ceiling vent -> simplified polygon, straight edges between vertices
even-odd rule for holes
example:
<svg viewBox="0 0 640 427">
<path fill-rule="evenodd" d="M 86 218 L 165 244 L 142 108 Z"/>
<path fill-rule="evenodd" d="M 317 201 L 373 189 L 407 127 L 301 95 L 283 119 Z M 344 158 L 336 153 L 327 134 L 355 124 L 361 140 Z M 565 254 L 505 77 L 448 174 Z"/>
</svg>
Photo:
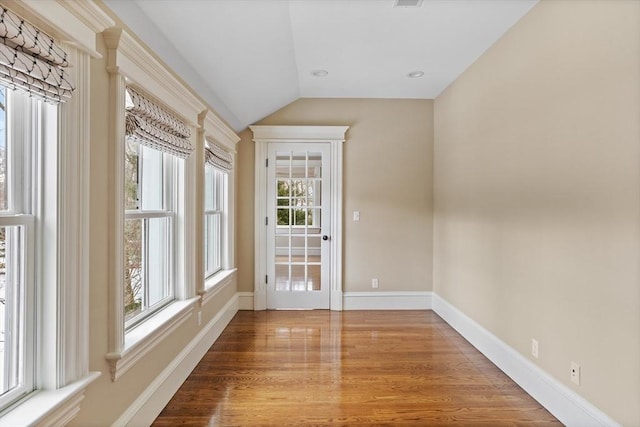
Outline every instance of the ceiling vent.
<svg viewBox="0 0 640 427">
<path fill-rule="evenodd" d="M 394 7 L 420 7 L 422 4 L 423 0 L 395 0 L 394 5 Z"/>
</svg>

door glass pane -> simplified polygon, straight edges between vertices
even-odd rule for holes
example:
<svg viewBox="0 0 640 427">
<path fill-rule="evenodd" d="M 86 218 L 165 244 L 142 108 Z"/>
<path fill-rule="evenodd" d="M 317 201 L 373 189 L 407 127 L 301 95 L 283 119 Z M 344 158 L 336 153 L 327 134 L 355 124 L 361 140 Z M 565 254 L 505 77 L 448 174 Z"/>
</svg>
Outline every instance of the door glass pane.
<svg viewBox="0 0 640 427">
<path fill-rule="evenodd" d="M 290 265 L 287 261 L 288 261 L 288 256 L 284 256 L 286 261 L 283 263 L 276 260 L 275 270 L 276 276 L 276 282 L 275 286 L 277 291 L 290 291 Z M 284 258 L 282 257 L 276 257 L 279 258 Z"/>
<path fill-rule="evenodd" d="M 291 291 L 306 291 L 306 270 L 305 265 L 299 265 L 293 264 L 295 265 L 291 265 Z M 296 257 L 295 259 L 300 257 Z"/>
<path fill-rule="evenodd" d="M 296 226 L 302 226 L 307 225 L 308 211 L 310 210 L 306 209 L 292 209 L 293 217 L 293 225 Z"/>
<path fill-rule="evenodd" d="M 321 239 L 320 235 L 311 235 L 307 237 L 307 249 L 308 261 L 310 260 L 316 262 L 320 262 L 321 246 Z"/>
<path fill-rule="evenodd" d="M 312 291 L 319 291 L 321 288 L 321 266 L 319 261 L 317 265 L 308 265 L 307 290 Z"/>
<path fill-rule="evenodd" d="M 290 209 L 288 208 L 280 208 L 278 209 L 277 210 L 277 226 L 281 226 L 287 227 L 291 225 L 290 220 Z"/>
</svg>

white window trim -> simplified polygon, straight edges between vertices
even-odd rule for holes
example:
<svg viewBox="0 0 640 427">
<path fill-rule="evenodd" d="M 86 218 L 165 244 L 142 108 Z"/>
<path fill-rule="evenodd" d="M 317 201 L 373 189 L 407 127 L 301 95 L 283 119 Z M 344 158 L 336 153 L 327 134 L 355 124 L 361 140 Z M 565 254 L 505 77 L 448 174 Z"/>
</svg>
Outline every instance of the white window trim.
<svg viewBox="0 0 640 427">
<path fill-rule="evenodd" d="M 174 211 L 176 216 L 175 227 L 173 248 L 175 256 L 174 265 L 175 300 L 125 334 L 123 301 L 124 259 L 123 233 L 125 212 L 124 207 L 124 188 L 125 92 L 127 84 L 134 84 L 172 108 L 189 125 L 195 127 L 206 106 L 162 64 L 127 32 L 117 27 L 102 32 L 107 48 L 107 70 L 110 76 L 109 123 L 111 147 L 110 168 L 114 185 L 111 190 L 110 199 L 114 201 L 109 212 L 110 239 L 113 243 L 110 255 L 109 321 L 108 352 L 104 357 L 109 361 L 112 381 L 116 381 L 193 314 L 193 307 L 198 301 L 195 276 L 198 255 L 202 252 L 197 246 L 201 239 L 195 239 L 196 217 L 196 190 L 198 169 L 197 158 L 201 156 L 193 154 L 185 161 L 179 161 L 175 172 L 178 198 Z"/>
<path fill-rule="evenodd" d="M 332 171 L 331 184 L 331 199 L 333 215 L 331 219 L 331 257 L 330 261 L 331 271 L 330 310 L 341 311 L 343 306 L 342 275 L 342 188 L 343 146 L 349 126 L 289 126 L 285 125 L 277 126 L 249 126 L 254 135 L 255 149 L 255 242 L 254 310 L 265 310 L 267 306 L 267 285 L 265 280 L 267 273 L 267 234 L 264 220 L 267 216 L 267 205 L 266 194 L 264 190 L 267 186 L 267 176 L 264 172 L 269 142 L 287 142 L 291 143 L 320 142 L 327 142 L 331 144 L 331 167 Z"/>
<path fill-rule="evenodd" d="M 38 350 L 36 390 L 0 417 L 0 425 L 63 425 L 72 420 L 78 412 L 86 387 L 99 376 L 101 372 L 89 372 L 89 351 L 88 314 L 89 294 L 89 199 L 90 83 L 90 57 L 99 57 L 95 43 L 95 36 L 114 24 L 113 20 L 98 6 L 92 2 L 16 1 L 11 3 L 11 8 L 63 43 L 73 67 L 69 69 L 77 86 L 71 100 L 58 107 L 58 145 L 44 142 L 47 176 L 39 178 L 47 187 L 42 189 L 47 196 L 41 222 L 47 223 L 51 232 L 44 237 L 43 248 L 56 248 L 51 253 L 65 255 L 51 258 L 40 267 L 39 275 L 55 279 L 51 286 L 45 286 L 38 299 L 39 329 L 36 339 Z"/>
</svg>

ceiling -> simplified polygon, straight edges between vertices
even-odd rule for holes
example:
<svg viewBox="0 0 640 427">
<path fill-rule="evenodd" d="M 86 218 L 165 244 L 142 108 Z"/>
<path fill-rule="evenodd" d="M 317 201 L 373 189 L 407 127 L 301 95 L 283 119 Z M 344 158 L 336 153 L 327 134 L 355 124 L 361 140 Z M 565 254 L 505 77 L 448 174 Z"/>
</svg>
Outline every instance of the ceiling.
<svg viewBox="0 0 640 427">
<path fill-rule="evenodd" d="M 379 98 L 435 98 L 502 35 L 536 4 L 537 0 L 424 0 L 420 7 L 394 7 L 395 0 L 105 0 L 106 4 L 237 131 L 302 97 Z M 311 74 L 318 70 L 328 71 L 326 76 L 318 77 Z M 407 77 L 414 70 L 425 74 L 417 78 Z"/>
</svg>

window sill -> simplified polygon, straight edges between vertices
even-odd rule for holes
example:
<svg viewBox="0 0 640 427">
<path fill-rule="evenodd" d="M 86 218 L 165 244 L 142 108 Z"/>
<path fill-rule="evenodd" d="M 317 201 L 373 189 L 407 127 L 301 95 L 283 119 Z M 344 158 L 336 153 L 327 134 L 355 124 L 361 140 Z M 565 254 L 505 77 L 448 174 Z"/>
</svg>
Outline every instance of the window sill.
<svg viewBox="0 0 640 427">
<path fill-rule="evenodd" d="M 159 312 L 125 334 L 124 349 L 120 352 L 115 352 L 109 353 L 104 357 L 109 361 L 112 381 L 116 381 L 138 361 L 148 353 L 158 344 L 189 318 L 193 311 L 198 298 L 194 298 L 187 300 L 175 301 Z"/>
<path fill-rule="evenodd" d="M 238 268 L 231 268 L 233 269 L 223 270 L 213 275 L 205 280 L 205 289 L 199 292 L 201 299 L 201 306 L 203 306 L 212 298 L 228 285 L 232 280 Z"/>
<path fill-rule="evenodd" d="M 80 407 L 80 403 L 84 397 L 84 391 L 88 385 L 100 376 L 101 372 L 90 372 L 87 376 L 82 379 L 57 390 L 40 390 L 31 394 L 21 403 L 13 409 L 0 417 L 0 425 L 5 426 L 50 425 L 64 425 L 70 422 L 78 412 Z"/>
</svg>

